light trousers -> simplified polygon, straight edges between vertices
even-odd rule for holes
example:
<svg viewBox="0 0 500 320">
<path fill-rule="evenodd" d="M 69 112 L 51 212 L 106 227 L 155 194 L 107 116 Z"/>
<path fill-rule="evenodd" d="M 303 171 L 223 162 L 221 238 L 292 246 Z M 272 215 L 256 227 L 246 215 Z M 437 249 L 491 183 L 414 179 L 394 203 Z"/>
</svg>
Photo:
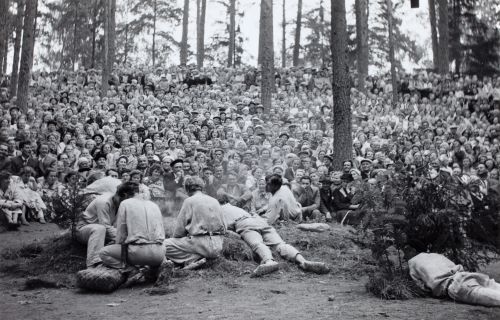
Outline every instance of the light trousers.
<svg viewBox="0 0 500 320">
<path fill-rule="evenodd" d="M 223 237 L 219 235 L 213 236 L 202 236 L 175 238 L 169 238 L 164 241 L 166 258 L 178 264 L 189 264 L 197 261 L 203 258 L 215 259 L 221 255 L 223 244 Z"/>
<path fill-rule="evenodd" d="M 160 266 L 165 257 L 164 254 L 164 248 L 162 244 L 146 244 L 138 245 L 134 244 L 128 246 L 127 257 L 126 263 L 122 259 L 122 245 L 118 244 L 115 244 L 106 246 L 100 250 L 99 255 L 104 265 L 113 268 L 122 268 L 126 266 L 126 264 L 140 266 L 147 266 L 156 267 Z"/>
<path fill-rule="evenodd" d="M 448 295 L 453 299 L 460 302 L 477 305 L 488 306 L 493 306 L 500 307 L 500 284 L 495 282 L 495 280 L 489 278 L 487 275 L 479 273 L 463 272 L 458 272 L 453 276 L 453 281 L 448 288 Z"/>
</svg>

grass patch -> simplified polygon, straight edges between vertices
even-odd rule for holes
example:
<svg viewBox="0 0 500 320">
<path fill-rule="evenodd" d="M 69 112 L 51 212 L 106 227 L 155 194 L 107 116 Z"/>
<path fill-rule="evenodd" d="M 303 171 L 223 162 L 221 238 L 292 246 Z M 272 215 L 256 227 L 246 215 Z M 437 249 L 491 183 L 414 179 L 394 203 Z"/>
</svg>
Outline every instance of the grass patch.
<svg viewBox="0 0 500 320">
<path fill-rule="evenodd" d="M 3 260 L 0 264 L 0 272 L 21 276 L 37 276 L 51 274 L 63 274 L 74 273 L 85 268 L 86 252 L 86 247 L 72 241 L 71 236 L 67 234 L 62 236 L 48 238 L 42 242 L 25 245 L 19 249 L 6 249 L 0 254 Z"/>
<path fill-rule="evenodd" d="M 366 286 L 367 291 L 384 300 L 407 300 L 413 298 L 425 296 L 425 293 L 416 285 L 407 272 L 403 274 L 390 274 L 378 272 L 370 275 Z"/>
</svg>

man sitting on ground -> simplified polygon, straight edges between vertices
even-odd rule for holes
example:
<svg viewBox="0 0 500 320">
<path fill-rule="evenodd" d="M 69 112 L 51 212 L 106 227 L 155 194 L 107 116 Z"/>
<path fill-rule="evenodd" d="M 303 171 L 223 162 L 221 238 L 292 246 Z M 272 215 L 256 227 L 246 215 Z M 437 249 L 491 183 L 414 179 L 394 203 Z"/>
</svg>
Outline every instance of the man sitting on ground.
<svg viewBox="0 0 500 320">
<path fill-rule="evenodd" d="M 121 188 L 122 198 L 128 198 L 120 203 L 116 219 L 116 243 L 105 247 L 100 252 L 100 257 L 104 265 L 114 268 L 124 268 L 129 264 L 135 266 L 149 266 L 154 268 L 159 267 L 164 259 L 164 250 L 163 243 L 165 239 L 165 234 L 161 212 L 158 206 L 154 203 L 150 201 L 135 197 L 139 192 L 139 185 L 133 182 L 127 184 L 127 189 Z"/>
<path fill-rule="evenodd" d="M 184 182 L 184 187 L 189 196 L 184 202 L 175 223 L 175 226 L 172 238 L 166 239 L 164 243 L 165 245 L 166 258 L 177 264 L 183 265 L 188 269 L 194 269 L 205 263 L 207 258 L 215 258 L 219 256 L 222 250 L 223 236 L 226 231 L 226 226 L 223 219 L 221 208 L 217 200 L 207 195 L 202 192 L 205 184 L 201 178 L 188 176 Z"/>
<path fill-rule="evenodd" d="M 99 256 L 99 252 L 107 242 L 114 242 L 116 235 L 116 229 L 114 225 L 116 213 L 119 206 L 122 201 L 130 197 L 131 191 L 136 185 L 132 183 L 125 183 L 117 187 L 116 194 L 104 194 L 93 200 L 82 214 L 77 225 L 77 240 L 82 243 L 87 245 L 87 258 L 86 263 L 88 268 L 99 265 L 102 261 Z"/>
<path fill-rule="evenodd" d="M 315 262 L 306 260 L 298 250 L 292 246 L 284 242 L 283 240 L 274 228 L 270 226 L 266 219 L 256 215 L 253 216 L 244 210 L 230 204 L 227 196 L 221 195 L 218 200 L 222 206 L 223 217 L 228 229 L 237 232 L 242 238 L 251 248 L 253 252 L 259 256 L 261 263 L 253 272 L 252 277 L 260 276 L 279 270 L 279 265 L 273 258 L 270 246 L 274 249 L 284 258 L 290 261 L 296 262 L 302 270 L 322 274 L 329 273 L 328 267 L 323 262 Z"/>
<path fill-rule="evenodd" d="M 272 195 L 270 199 L 267 211 L 264 215 L 270 225 L 274 224 L 278 219 L 287 220 L 291 220 L 289 219 L 300 221 L 302 220 L 302 212 L 300 203 L 296 201 L 295 197 L 289 187 L 283 184 L 282 176 L 275 174 L 266 177 L 266 191 L 270 192 Z"/>
<path fill-rule="evenodd" d="M 12 182 L 10 173 L 6 171 L 0 171 L 0 212 L 6 217 L 9 229 L 17 229 L 19 226 L 18 219 L 22 214 L 23 204 L 23 200 L 21 195 L 18 190 Z"/>
</svg>

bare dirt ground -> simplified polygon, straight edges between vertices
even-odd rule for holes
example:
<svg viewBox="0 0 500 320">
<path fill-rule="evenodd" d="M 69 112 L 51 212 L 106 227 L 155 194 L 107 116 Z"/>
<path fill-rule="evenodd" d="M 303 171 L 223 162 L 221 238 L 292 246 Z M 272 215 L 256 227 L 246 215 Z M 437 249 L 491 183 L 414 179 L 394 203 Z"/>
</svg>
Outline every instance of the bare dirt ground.
<svg viewBox="0 0 500 320">
<path fill-rule="evenodd" d="M 282 267 L 279 272 L 259 279 L 250 278 L 249 274 L 256 265 L 250 263 L 232 272 L 220 272 L 208 269 L 193 271 L 186 277 L 174 279 L 174 285 L 179 291 L 165 295 L 152 296 L 145 292 L 146 286 L 122 289 L 110 294 L 85 293 L 73 287 L 58 289 L 37 289 L 29 291 L 22 291 L 25 279 L 11 274 L 0 273 L 0 320 L 19 319 L 167 319 L 443 319 L 447 320 L 476 319 L 500 319 L 500 308 L 486 308 L 455 303 L 451 301 L 428 298 L 403 301 L 387 301 L 381 300 L 366 292 L 364 285 L 367 278 L 362 274 L 350 273 L 348 269 L 357 267 L 352 258 L 358 256 L 362 263 L 363 255 L 339 244 L 331 244 L 328 258 L 324 252 L 316 250 L 314 239 L 321 243 L 323 238 L 312 238 L 306 235 L 301 239 L 290 241 L 301 249 L 306 257 L 327 261 L 334 268 L 330 275 L 312 275 L 304 273 L 288 262 L 280 260 Z M 38 242 L 47 237 L 60 233 L 57 227 L 51 224 L 45 225 L 35 223 L 16 232 L 0 232 L 0 252 L 7 248 L 18 248 L 26 244 Z M 500 281 L 500 263 L 486 267 L 485 271 Z M 289 234 L 286 230 L 280 230 L 286 241 Z M 346 255 L 350 257 L 350 261 L 342 260 Z M 334 228 L 333 233 L 339 230 Z"/>
</svg>

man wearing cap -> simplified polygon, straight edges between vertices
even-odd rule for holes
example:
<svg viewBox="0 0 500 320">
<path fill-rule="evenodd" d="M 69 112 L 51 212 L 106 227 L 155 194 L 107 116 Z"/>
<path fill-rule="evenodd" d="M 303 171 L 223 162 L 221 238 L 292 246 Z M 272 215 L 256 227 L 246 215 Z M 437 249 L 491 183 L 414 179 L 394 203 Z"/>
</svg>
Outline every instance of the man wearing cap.
<svg viewBox="0 0 500 320">
<path fill-rule="evenodd" d="M 215 258 L 219 256 L 222 250 L 223 236 L 226 232 L 226 226 L 223 219 L 221 207 L 217 200 L 203 193 L 202 191 L 205 185 L 204 181 L 198 177 L 186 177 L 184 183 L 184 187 L 189 196 L 184 202 L 176 219 L 172 237 L 164 241 L 166 258 L 177 264 L 185 265 L 188 269 L 195 268 L 201 264 L 205 263 L 207 258 Z"/>
<path fill-rule="evenodd" d="M 372 171 L 372 162 L 370 159 L 364 158 L 360 161 L 360 166 L 361 176 L 363 180 L 365 180 L 369 179 Z"/>
</svg>

